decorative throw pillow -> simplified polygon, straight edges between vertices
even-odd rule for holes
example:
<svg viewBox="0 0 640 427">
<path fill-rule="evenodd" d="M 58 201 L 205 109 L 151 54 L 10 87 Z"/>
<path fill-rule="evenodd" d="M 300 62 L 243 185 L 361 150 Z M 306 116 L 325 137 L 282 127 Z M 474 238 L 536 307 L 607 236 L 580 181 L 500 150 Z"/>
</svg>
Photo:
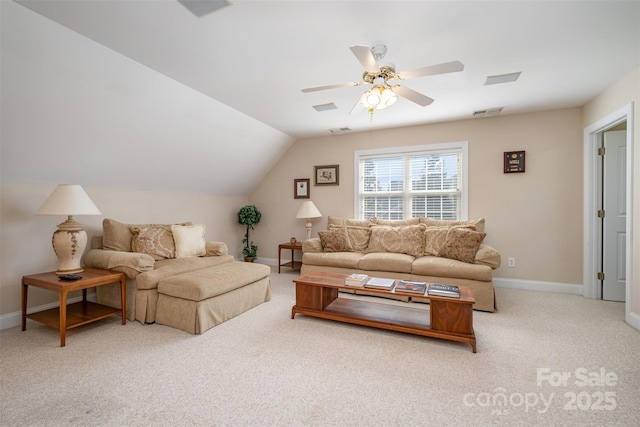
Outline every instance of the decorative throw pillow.
<svg viewBox="0 0 640 427">
<path fill-rule="evenodd" d="M 371 227 L 348 226 L 344 227 L 336 225 L 330 225 L 329 230 L 340 228 L 346 228 L 349 240 L 352 246 L 354 252 L 366 252 L 367 249 L 371 231 Z"/>
<path fill-rule="evenodd" d="M 175 258 L 175 245 L 170 226 L 166 225 L 157 225 L 153 226 L 135 226 L 129 227 L 133 236 L 131 243 L 131 251 L 150 255 L 156 260 L 171 258 Z"/>
<path fill-rule="evenodd" d="M 353 252 L 353 248 L 348 236 L 347 229 L 343 227 L 333 228 L 327 231 L 322 231 L 318 232 L 324 252 Z"/>
<path fill-rule="evenodd" d="M 371 234 L 367 251 L 368 253 L 375 252 L 403 253 L 417 257 L 423 256 L 425 243 L 424 232 L 425 227 L 422 225 L 414 225 L 397 227 L 383 226 L 371 226 Z"/>
<path fill-rule="evenodd" d="M 177 225 L 172 225 L 171 229 L 175 243 L 176 253 L 176 258 L 181 258 L 206 255 L 206 243 L 204 235 L 205 233 L 205 225 L 201 224 L 196 224 L 194 225 L 185 226 Z"/>
<path fill-rule="evenodd" d="M 445 243 L 449 227 L 427 227 L 425 231 L 425 242 L 424 255 L 435 256 L 439 256 L 440 251 L 444 244 Z"/>
<path fill-rule="evenodd" d="M 468 228 L 453 227 L 448 230 L 446 239 L 444 244 L 440 251 L 439 256 L 462 261 L 468 263 L 474 263 L 476 253 L 486 234 L 468 229 Z"/>
</svg>

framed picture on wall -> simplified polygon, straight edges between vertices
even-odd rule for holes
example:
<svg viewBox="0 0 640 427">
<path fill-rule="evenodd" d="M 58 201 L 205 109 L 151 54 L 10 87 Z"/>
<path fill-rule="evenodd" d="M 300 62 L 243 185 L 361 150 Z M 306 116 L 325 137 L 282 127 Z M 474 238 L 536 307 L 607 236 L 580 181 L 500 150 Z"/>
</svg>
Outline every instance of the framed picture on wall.
<svg viewBox="0 0 640 427">
<path fill-rule="evenodd" d="M 504 152 L 504 173 L 512 173 L 525 172 L 525 151 L 512 151 L 508 152 Z"/>
<path fill-rule="evenodd" d="M 315 185 L 339 185 L 339 165 L 324 165 L 322 166 L 315 166 Z"/>
<path fill-rule="evenodd" d="M 310 179 L 294 179 L 294 199 L 306 199 L 310 198 Z"/>
</svg>

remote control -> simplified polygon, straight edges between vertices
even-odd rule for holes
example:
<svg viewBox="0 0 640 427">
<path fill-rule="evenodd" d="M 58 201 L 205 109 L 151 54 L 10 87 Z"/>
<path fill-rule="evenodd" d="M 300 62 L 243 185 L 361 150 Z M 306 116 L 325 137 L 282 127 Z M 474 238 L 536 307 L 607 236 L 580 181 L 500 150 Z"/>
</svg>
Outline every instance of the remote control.
<svg viewBox="0 0 640 427">
<path fill-rule="evenodd" d="M 77 274 L 65 274 L 58 277 L 62 280 L 69 280 L 67 281 L 77 280 L 82 278 L 83 277 Z"/>
</svg>

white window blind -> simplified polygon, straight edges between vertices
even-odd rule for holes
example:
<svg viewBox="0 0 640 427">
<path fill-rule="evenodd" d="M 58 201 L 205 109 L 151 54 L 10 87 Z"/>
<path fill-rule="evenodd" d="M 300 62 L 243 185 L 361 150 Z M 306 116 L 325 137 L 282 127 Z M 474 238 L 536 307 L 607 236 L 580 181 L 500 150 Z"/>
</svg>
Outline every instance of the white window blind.
<svg viewBox="0 0 640 427">
<path fill-rule="evenodd" d="M 464 219 L 466 215 L 466 143 L 460 143 L 399 149 L 395 152 L 389 150 L 360 152 L 356 153 L 356 167 L 358 175 L 357 206 L 358 218 L 376 218 L 398 220 L 421 216 L 440 219 Z"/>
</svg>

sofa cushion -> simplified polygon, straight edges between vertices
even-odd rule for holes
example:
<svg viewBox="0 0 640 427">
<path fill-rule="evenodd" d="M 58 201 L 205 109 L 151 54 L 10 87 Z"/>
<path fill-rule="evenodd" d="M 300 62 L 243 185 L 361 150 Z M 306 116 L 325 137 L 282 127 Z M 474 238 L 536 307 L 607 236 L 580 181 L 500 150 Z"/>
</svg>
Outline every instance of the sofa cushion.
<svg viewBox="0 0 640 427">
<path fill-rule="evenodd" d="M 175 243 L 175 250 L 176 258 L 181 258 L 206 255 L 205 228 L 204 224 L 196 224 L 187 226 L 179 225 L 172 225 L 171 230 Z"/>
<path fill-rule="evenodd" d="M 442 220 L 430 218 L 422 217 L 420 219 L 420 223 L 424 224 L 428 227 L 444 227 L 461 226 L 470 228 L 474 226 L 476 231 L 483 232 L 485 231 L 485 219 L 481 218 L 476 220 Z"/>
<path fill-rule="evenodd" d="M 440 256 L 461 261 L 468 263 L 473 263 L 475 260 L 476 254 L 480 245 L 486 234 L 465 228 L 452 227 L 448 230 L 446 239 L 439 253 Z"/>
<path fill-rule="evenodd" d="M 338 267 L 352 269 L 358 269 L 359 260 L 363 257 L 363 254 L 358 252 L 303 252 L 302 261 L 305 265 Z"/>
<path fill-rule="evenodd" d="M 155 225 L 151 226 L 131 226 L 132 237 L 131 242 L 131 251 L 140 253 L 148 254 L 157 260 L 175 257 L 175 247 L 174 240 L 170 226 L 164 225 Z"/>
<path fill-rule="evenodd" d="M 374 219 L 351 219 L 332 216 L 328 216 L 328 226 L 334 225 L 347 226 L 362 226 L 366 227 L 370 226 L 374 224 Z"/>
<path fill-rule="evenodd" d="M 362 256 L 358 263 L 358 267 L 360 270 L 393 272 L 402 273 L 411 273 L 413 263 L 416 258 L 410 255 L 401 253 L 379 252 L 368 253 Z"/>
<path fill-rule="evenodd" d="M 386 252 L 404 254 L 419 257 L 423 255 L 425 243 L 424 225 L 415 225 L 396 227 L 375 225 L 371 227 L 371 234 L 367 249 L 367 253 L 378 252 Z"/>
<path fill-rule="evenodd" d="M 224 256 L 202 257 L 194 257 L 167 259 L 159 260 L 155 262 L 155 267 L 153 270 L 138 274 L 136 278 L 136 286 L 138 290 L 151 289 L 156 289 L 159 281 L 165 278 L 191 271 L 214 266 L 234 261 L 233 255 L 225 255 Z"/>
<path fill-rule="evenodd" d="M 388 220 L 376 218 L 372 219 L 376 225 L 385 225 L 397 227 L 400 226 L 412 225 L 416 225 L 420 224 L 420 219 L 417 217 L 413 218 L 402 220 Z"/>
<path fill-rule="evenodd" d="M 348 226 L 330 225 L 330 229 L 345 227 L 351 244 L 354 252 L 366 252 L 368 245 L 370 237 L 371 229 L 370 227 L 352 226 Z"/>
<path fill-rule="evenodd" d="M 353 252 L 353 248 L 348 235 L 347 229 L 343 227 L 331 228 L 328 230 L 318 232 L 324 252 Z"/>
<path fill-rule="evenodd" d="M 456 260 L 447 258 L 431 256 L 424 256 L 416 259 L 413 263 L 412 275 L 419 276 L 430 276 L 446 278 L 456 278 L 492 282 L 492 268 L 486 265 L 471 264 Z"/>
<path fill-rule="evenodd" d="M 219 266 L 201 269 L 169 277 L 160 281 L 158 285 L 158 293 L 193 301 L 202 301 L 226 293 L 268 277 L 270 273 L 270 268 L 264 264 L 237 262 L 233 261 Z"/>
<path fill-rule="evenodd" d="M 131 229 L 132 226 L 144 227 L 153 226 L 169 226 L 172 224 L 126 224 L 106 217 L 103 221 L 103 248 L 112 250 L 128 252 L 132 252 L 131 243 L 133 236 Z M 191 221 L 178 224 L 181 225 L 191 225 Z"/>
</svg>

